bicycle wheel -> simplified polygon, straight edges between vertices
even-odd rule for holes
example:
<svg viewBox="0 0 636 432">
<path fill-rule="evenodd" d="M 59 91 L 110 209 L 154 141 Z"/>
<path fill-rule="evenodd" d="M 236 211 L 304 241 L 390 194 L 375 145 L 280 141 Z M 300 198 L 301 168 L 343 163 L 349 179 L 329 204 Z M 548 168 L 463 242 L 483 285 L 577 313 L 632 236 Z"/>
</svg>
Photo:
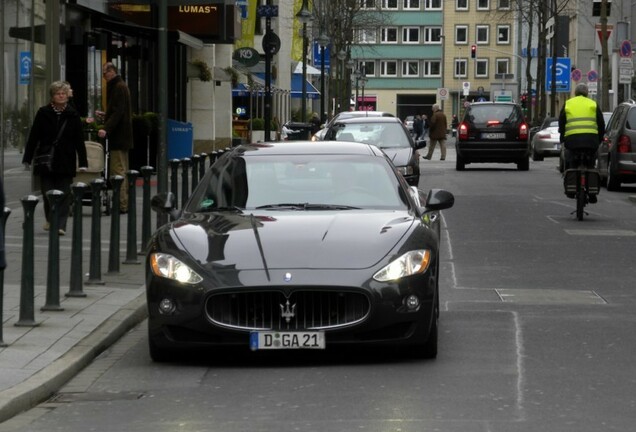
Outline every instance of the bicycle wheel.
<svg viewBox="0 0 636 432">
<path fill-rule="evenodd" d="M 586 195 L 585 190 L 583 187 L 579 187 L 579 189 L 577 192 L 576 200 L 577 200 L 576 214 L 578 221 L 583 221 L 584 209 L 586 202 Z"/>
</svg>

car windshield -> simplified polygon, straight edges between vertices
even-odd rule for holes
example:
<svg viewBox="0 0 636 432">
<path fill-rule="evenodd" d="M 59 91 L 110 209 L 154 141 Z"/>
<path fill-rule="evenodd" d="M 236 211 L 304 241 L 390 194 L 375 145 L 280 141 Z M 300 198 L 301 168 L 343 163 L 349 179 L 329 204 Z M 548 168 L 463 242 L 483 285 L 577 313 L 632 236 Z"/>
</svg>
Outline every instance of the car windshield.
<svg viewBox="0 0 636 432">
<path fill-rule="evenodd" d="M 339 123 L 333 126 L 333 130 L 330 138 L 339 141 L 350 141 L 361 142 L 375 145 L 381 148 L 399 148 L 408 147 L 411 145 L 407 134 L 402 126 L 397 123 L 360 123 L 351 122 L 347 123 Z"/>
<path fill-rule="evenodd" d="M 188 212 L 224 211 L 239 211 L 253 209 L 265 209 L 274 211 L 349 210 L 359 208 L 402 209 L 406 207 L 403 196 L 399 194 L 400 184 L 389 162 L 383 158 L 371 157 L 283 155 L 279 156 L 253 156 L 234 158 L 226 164 L 216 164 L 194 192 L 187 206 Z"/>
<path fill-rule="evenodd" d="M 511 104 L 502 105 L 490 104 L 484 105 L 474 105 L 470 107 L 469 116 L 470 121 L 475 124 L 481 124 L 495 121 L 501 123 L 516 124 L 519 120 L 520 110 L 516 109 L 516 106 Z"/>
</svg>

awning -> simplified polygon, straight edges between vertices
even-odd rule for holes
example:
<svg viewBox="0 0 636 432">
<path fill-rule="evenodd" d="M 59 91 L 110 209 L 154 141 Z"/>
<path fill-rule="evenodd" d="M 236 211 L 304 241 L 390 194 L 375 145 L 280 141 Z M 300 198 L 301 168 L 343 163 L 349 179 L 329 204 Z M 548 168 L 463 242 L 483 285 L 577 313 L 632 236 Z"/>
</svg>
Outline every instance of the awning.
<svg viewBox="0 0 636 432">
<path fill-rule="evenodd" d="M 302 74 L 293 74 L 291 81 L 291 98 L 302 98 Z M 309 82 L 307 80 L 306 85 L 306 95 L 308 99 L 319 99 L 320 95 L 319 91 Z"/>
<path fill-rule="evenodd" d="M 320 75 L 322 72 L 318 69 L 308 64 L 307 63 L 306 71 L 307 75 Z M 300 61 L 296 63 L 296 64 L 293 71 L 294 74 L 302 74 L 303 62 Z"/>
</svg>

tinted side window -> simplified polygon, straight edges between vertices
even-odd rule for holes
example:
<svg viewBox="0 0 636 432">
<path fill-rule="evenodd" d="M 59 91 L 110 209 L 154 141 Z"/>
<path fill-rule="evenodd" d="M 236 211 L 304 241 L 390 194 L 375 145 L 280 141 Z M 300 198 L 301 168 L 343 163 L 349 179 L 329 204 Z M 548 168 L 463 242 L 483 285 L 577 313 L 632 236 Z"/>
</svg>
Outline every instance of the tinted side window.
<svg viewBox="0 0 636 432">
<path fill-rule="evenodd" d="M 626 112 L 627 111 L 624 106 L 620 106 L 616 108 L 616 109 L 610 120 L 609 125 L 606 125 L 606 130 L 610 131 L 611 130 L 613 131 L 622 127 L 623 122 L 624 123 Z"/>
<path fill-rule="evenodd" d="M 632 108 L 628 110 L 627 119 L 625 125 L 625 129 L 636 130 L 636 107 L 632 107 Z"/>
</svg>

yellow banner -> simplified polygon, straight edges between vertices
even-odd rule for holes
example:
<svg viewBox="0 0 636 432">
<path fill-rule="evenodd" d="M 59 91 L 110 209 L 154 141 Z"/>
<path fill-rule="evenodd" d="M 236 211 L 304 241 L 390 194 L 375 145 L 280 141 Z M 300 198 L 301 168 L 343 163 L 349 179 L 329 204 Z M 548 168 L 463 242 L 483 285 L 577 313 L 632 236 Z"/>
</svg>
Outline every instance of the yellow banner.
<svg viewBox="0 0 636 432">
<path fill-rule="evenodd" d="M 241 20 L 241 38 L 236 40 L 234 45 L 235 49 L 246 47 L 250 47 L 254 48 L 254 40 L 257 16 L 256 17 L 257 10 L 256 12 L 258 0 L 245 0 L 246 5 L 240 7 L 246 8 L 247 16 Z"/>
<path fill-rule="evenodd" d="M 302 6 L 302 0 L 295 0 L 294 3 L 293 29 L 292 40 L 291 55 L 291 59 L 297 61 L 302 61 L 303 40 L 302 35 L 302 25 L 296 17 L 296 14 L 301 10 Z M 312 0 L 307 0 L 308 8 L 311 12 L 313 10 L 312 5 Z"/>
</svg>

